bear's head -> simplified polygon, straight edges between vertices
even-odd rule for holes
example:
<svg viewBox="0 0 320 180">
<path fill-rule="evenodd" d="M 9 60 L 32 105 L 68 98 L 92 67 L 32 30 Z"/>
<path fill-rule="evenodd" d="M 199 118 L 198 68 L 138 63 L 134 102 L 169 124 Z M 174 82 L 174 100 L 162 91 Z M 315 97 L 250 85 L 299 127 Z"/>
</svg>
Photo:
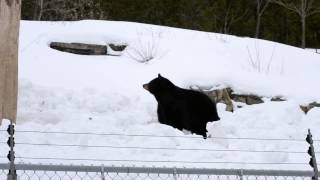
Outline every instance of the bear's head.
<svg viewBox="0 0 320 180">
<path fill-rule="evenodd" d="M 143 88 L 147 90 L 152 94 L 154 95 L 158 95 L 165 92 L 168 92 L 174 89 L 175 87 L 175 85 L 167 79 L 163 77 L 159 74 L 158 73 L 158 77 L 152 80 L 148 83 L 143 85 Z"/>
</svg>

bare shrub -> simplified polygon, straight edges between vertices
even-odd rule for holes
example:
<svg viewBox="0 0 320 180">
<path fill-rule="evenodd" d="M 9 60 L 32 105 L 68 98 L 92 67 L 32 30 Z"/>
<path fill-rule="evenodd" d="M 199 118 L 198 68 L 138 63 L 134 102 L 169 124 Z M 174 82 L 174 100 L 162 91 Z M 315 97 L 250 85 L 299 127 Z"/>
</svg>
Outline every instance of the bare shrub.
<svg viewBox="0 0 320 180">
<path fill-rule="evenodd" d="M 248 46 L 246 47 L 247 49 L 248 56 L 249 58 L 247 59 L 250 70 L 252 70 L 259 73 L 269 74 L 272 70 L 272 67 L 275 68 L 273 65 L 274 65 L 274 59 L 275 49 L 276 45 L 274 45 L 271 53 L 269 58 L 267 60 L 267 57 L 263 57 L 262 58 L 263 54 L 261 54 L 261 50 L 258 45 L 256 41 L 255 44 L 254 49 L 252 52 Z M 283 66 L 284 65 L 282 60 L 279 71 L 279 74 L 283 74 L 284 71 Z"/>
<path fill-rule="evenodd" d="M 159 56 L 159 48 L 161 36 L 161 32 L 155 32 L 154 30 L 150 29 L 147 32 L 147 34 L 143 33 L 137 33 L 138 37 L 136 41 L 128 46 L 128 48 L 126 52 L 129 58 L 130 58 L 138 62 L 145 63 L 146 63 L 150 61 Z"/>
</svg>

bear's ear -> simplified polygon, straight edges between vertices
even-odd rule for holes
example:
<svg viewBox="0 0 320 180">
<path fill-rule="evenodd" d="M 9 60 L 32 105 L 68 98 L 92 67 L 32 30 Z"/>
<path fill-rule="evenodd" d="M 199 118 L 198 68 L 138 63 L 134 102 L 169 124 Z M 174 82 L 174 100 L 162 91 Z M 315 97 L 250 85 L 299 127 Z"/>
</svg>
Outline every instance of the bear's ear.
<svg viewBox="0 0 320 180">
<path fill-rule="evenodd" d="M 158 75 L 159 78 L 162 77 L 160 73 Z"/>
</svg>

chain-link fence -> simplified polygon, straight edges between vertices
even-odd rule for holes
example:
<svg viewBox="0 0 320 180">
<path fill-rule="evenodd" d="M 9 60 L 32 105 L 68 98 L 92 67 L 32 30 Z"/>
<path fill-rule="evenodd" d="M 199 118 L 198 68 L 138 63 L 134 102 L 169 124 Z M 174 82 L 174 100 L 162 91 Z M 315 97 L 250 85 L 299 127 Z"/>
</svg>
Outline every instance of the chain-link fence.
<svg viewBox="0 0 320 180">
<path fill-rule="evenodd" d="M 212 180 L 210 179 L 219 180 L 311 180 L 314 173 L 311 171 L 295 171 L 273 170 L 252 170 L 230 169 L 202 169 L 186 168 L 142 167 L 120 167 L 88 166 L 77 166 L 55 165 L 45 165 L 17 164 L 16 167 L 18 180 L 128 180 L 184 180 Z M 5 180 L 8 174 L 9 164 L 0 164 L 0 179 Z"/>
</svg>

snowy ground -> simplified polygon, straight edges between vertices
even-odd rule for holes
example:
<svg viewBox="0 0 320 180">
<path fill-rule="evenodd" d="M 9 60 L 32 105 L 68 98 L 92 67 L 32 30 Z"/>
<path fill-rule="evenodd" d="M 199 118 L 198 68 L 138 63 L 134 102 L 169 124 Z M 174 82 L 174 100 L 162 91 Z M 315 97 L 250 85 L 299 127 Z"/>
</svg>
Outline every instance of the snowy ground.
<svg viewBox="0 0 320 180">
<path fill-rule="evenodd" d="M 312 52 L 314 52 L 320 54 L 320 49 L 308 48 L 310 49 L 306 49 Z"/>
<path fill-rule="evenodd" d="M 320 55 L 294 47 L 268 41 L 226 35 L 124 22 L 97 21 L 61 22 L 37 22 L 21 21 L 19 61 L 19 93 L 17 131 L 39 131 L 85 133 L 91 132 L 97 134 L 66 134 L 23 132 L 16 132 L 16 150 L 17 162 L 30 163 L 84 164 L 129 165 L 230 168 L 309 169 L 308 145 L 304 140 L 309 127 L 312 131 L 314 139 L 320 139 L 320 108 L 314 108 L 306 115 L 299 109 L 299 105 L 316 101 L 320 102 L 320 86 L 318 78 L 320 74 Z M 223 86 L 231 87 L 239 93 L 253 93 L 265 97 L 266 103 L 257 105 L 246 106 L 232 113 L 224 111 L 224 104 L 217 104 L 221 121 L 207 124 L 208 133 L 214 138 L 204 140 L 199 136 L 180 131 L 157 122 L 156 102 L 153 96 L 142 88 L 143 84 L 156 77 L 159 72 L 178 86 L 188 88 L 195 85 L 207 89 Z M 95 43 L 100 44 L 115 43 L 130 45 L 121 56 L 84 56 L 65 53 L 50 49 L 49 44 L 53 41 Z M 155 58 L 146 63 L 137 62 L 136 51 L 143 52 L 147 51 Z M 6 155 L 8 150 L 5 143 L 0 145 L 1 162 L 7 162 Z M 272 102 L 267 99 L 274 96 L 281 96 L 287 98 L 287 102 Z M 45 160 L 40 158 L 83 159 L 83 160 Z M 47 144 L 74 145 L 81 145 L 81 147 L 60 146 L 47 146 Z M 320 152 L 320 141 L 315 141 L 316 152 Z M 4 121 L 0 130 L 5 130 L 8 122 Z M 6 135 L 1 135 L 0 142 L 6 142 Z M 120 160 L 148 161 L 144 162 L 118 161 Z M 103 161 L 84 160 L 85 159 L 99 159 Z M 152 135 L 150 136 L 131 136 L 133 135 Z"/>
</svg>

